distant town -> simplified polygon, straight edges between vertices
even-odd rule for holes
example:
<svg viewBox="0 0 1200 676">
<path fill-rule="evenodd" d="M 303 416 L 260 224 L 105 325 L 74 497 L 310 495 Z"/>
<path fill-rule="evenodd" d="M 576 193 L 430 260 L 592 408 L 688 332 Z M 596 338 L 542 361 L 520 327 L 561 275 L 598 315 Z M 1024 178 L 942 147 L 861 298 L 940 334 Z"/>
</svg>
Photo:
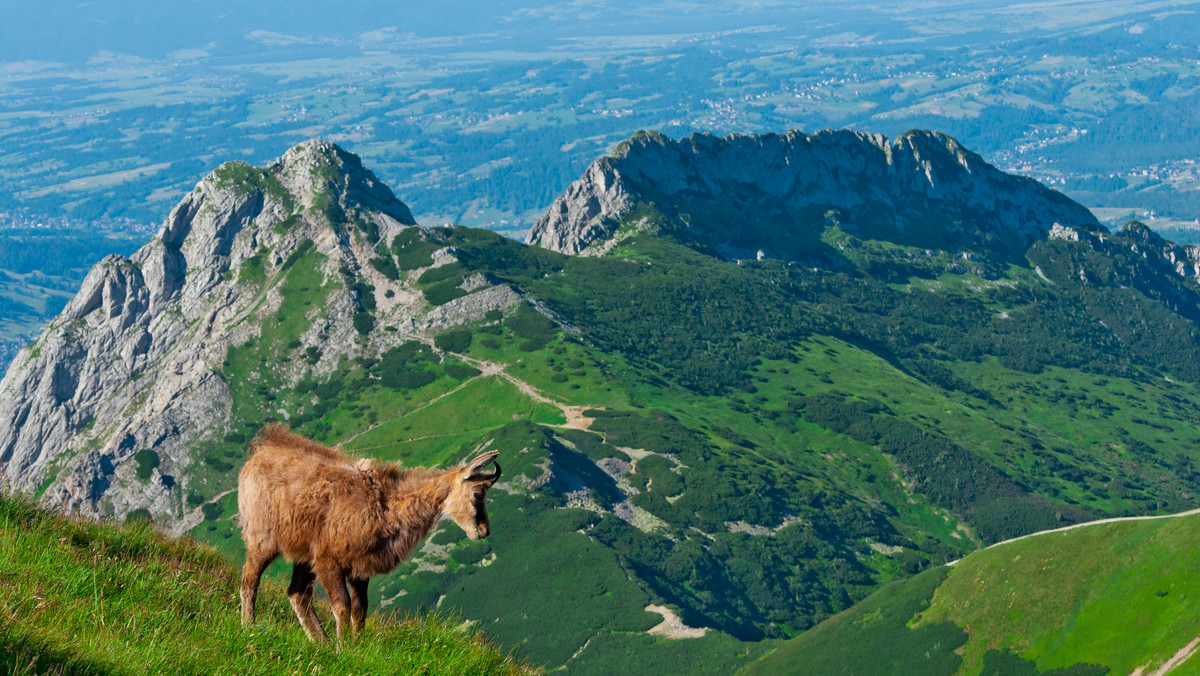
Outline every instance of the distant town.
<svg viewBox="0 0 1200 676">
<path fill-rule="evenodd" d="M 0 210 L 0 230 L 31 229 L 61 230 L 81 228 L 119 232 L 131 232 L 151 234 L 157 229 L 158 224 L 127 218 L 101 218 L 93 220 L 79 219 L 61 215 L 52 215 L 33 213 L 26 209 Z"/>
</svg>

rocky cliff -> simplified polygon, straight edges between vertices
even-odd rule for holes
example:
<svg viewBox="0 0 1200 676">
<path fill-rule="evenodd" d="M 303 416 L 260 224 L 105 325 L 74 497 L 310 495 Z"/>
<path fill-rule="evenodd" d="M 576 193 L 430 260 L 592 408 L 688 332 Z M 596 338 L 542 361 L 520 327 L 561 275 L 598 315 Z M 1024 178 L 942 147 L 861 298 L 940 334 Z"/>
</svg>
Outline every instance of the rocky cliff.
<svg viewBox="0 0 1200 676">
<path fill-rule="evenodd" d="M 406 280 L 370 264 L 398 231 L 416 225 L 408 209 L 357 158 L 331 143 L 313 140 L 298 146 L 264 169 L 229 162 L 208 175 L 175 208 L 152 240 L 129 258 L 109 255 L 90 272 L 77 295 L 34 344 L 19 353 L 0 385 L 0 484 L 42 493 L 47 503 L 91 514 L 123 514 L 139 508 L 174 521 L 186 517 L 184 496 L 195 457 L 188 449 L 198 440 L 224 436 L 231 411 L 230 378 L 224 371 L 230 349 L 273 331 L 274 314 L 286 300 L 285 278 L 292 267 L 310 266 L 325 301 L 308 309 L 296 338 L 280 358 L 283 380 L 293 383 L 307 372 L 330 372 L 343 357 L 377 353 L 432 326 L 444 326 L 514 300 L 507 288 L 487 288 L 440 307 L 426 320 L 427 302 Z M 390 331 L 356 331 L 355 316 L 365 314 Z M 142 449 L 153 449 L 155 455 L 133 460 Z M 291 359 L 308 351 L 319 360 Z M 448 252 L 436 257 L 440 263 L 454 260 Z"/>
<path fill-rule="evenodd" d="M 855 235 L 931 247 L 980 246 L 1008 254 L 1019 253 L 1033 240 L 1042 238 L 1055 222 L 1092 231 L 1101 226 L 1085 208 L 1032 180 L 1000 172 L 948 136 L 931 132 L 910 132 L 890 142 L 882 135 L 843 131 L 717 137 L 697 134 L 675 141 L 656 133 L 640 133 L 618 146 L 612 155 L 596 160 L 532 228 L 527 242 L 560 252 L 579 253 L 608 239 L 639 206 L 652 204 L 682 234 L 734 257 L 756 256 L 804 258 L 812 254 L 823 227 L 835 224 Z"/>
</svg>

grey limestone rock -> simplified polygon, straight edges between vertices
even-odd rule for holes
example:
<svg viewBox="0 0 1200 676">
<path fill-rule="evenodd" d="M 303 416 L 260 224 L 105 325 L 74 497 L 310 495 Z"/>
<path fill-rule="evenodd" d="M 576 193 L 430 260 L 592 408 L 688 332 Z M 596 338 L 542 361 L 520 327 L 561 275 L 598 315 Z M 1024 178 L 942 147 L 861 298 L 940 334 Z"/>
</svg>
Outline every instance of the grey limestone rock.
<svg viewBox="0 0 1200 676">
<path fill-rule="evenodd" d="M 784 134 L 714 136 L 697 134 L 676 141 L 656 133 L 641 132 L 622 144 L 609 156 L 596 160 L 531 229 L 527 242 L 564 253 L 577 254 L 610 238 L 639 205 L 649 205 L 666 217 L 678 233 L 735 258 L 755 258 L 761 250 L 766 257 L 805 258 L 819 248 L 814 234 L 831 222 L 856 235 L 895 238 L 918 246 L 979 243 L 1013 253 L 1044 237 L 1055 222 L 1091 231 L 1102 227 L 1085 208 L 1034 181 L 999 171 L 946 135 L 930 132 L 909 132 L 890 142 L 882 135 L 843 131 L 822 131 L 811 135 L 795 131 Z"/>
<path fill-rule="evenodd" d="M 18 490 L 41 493 L 45 502 L 87 514 L 121 516 L 139 507 L 168 522 L 182 519 L 196 442 L 225 433 L 233 402 L 221 368 L 229 348 L 268 330 L 266 320 L 284 300 L 278 288 L 267 288 L 303 245 L 324 256 L 320 273 L 326 281 L 337 280 L 325 306 L 311 310 L 300 350 L 318 346 L 323 358 L 310 369 L 318 373 L 335 369 L 339 358 L 360 351 L 382 350 L 412 333 L 376 331 L 363 340 L 352 325 L 356 301 L 342 279 L 347 270 L 374 285 L 380 302 L 390 289 L 386 320 L 399 325 L 427 311 L 418 293 L 403 282 L 390 281 L 367 263 L 377 253 L 362 232 L 373 232 L 386 239 L 415 222 L 407 207 L 355 157 L 327 141 L 314 140 L 300 144 L 263 169 L 230 162 L 209 174 L 179 202 L 152 240 L 130 257 L 109 256 L 94 267 L 73 299 L 36 342 L 19 353 L 0 384 L 0 482 Z M 137 478 L 132 459 L 141 449 L 153 449 L 160 461 L 148 481 Z M 296 381 L 304 374 L 299 365 L 290 376 Z"/>
<path fill-rule="evenodd" d="M 1165 240 L 1142 222 L 1132 221 L 1122 228 L 1120 233 L 1134 239 L 1135 243 L 1131 247 L 1132 251 L 1146 259 L 1168 267 L 1180 276 L 1200 284 L 1200 247 L 1188 245 L 1181 245 Z"/>
</svg>

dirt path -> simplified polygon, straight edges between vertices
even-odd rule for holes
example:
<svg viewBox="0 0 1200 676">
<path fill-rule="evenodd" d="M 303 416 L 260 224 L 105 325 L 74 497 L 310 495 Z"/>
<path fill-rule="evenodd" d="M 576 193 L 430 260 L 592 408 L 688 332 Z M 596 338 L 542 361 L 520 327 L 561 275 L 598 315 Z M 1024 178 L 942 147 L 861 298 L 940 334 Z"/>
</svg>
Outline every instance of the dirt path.
<svg viewBox="0 0 1200 676">
<path fill-rule="evenodd" d="M 1121 522 L 1176 518 L 1200 514 L 1200 508 L 1173 514 L 1126 517 L 1111 518 L 1075 524 L 1055 529 L 1051 529 L 1028 534 L 992 544 L 984 549 L 991 549 L 1025 539 L 1048 534 L 1062 532 L 1084 527 Z M 958 563 L 961 559 L 949 562 L 945 565 L 952 566 Z"/>
<path fill-rule="evenodd" d="M 480 377 L 495 375 L 500 376 L 514 385 L 525 395 L 538 402 L 550 405 L 559 409 L 567 421 L 562 424 L 548 426 L 572 429 L 587 429 L 595 419 L 588 417 L 583 413 L 587 410 L 599 408 L 592 406 L 574 406 L 565 404 L 549 397 L 526 382 L 507 372 L 502 365 L 489 361 L 476 359 L 456 353 L 449 353 L 482 371 Z"/>
<path fill-rule="evenodd" d="M 1200 637 L 1197 637 L 1184 646 L 1178 651 L 1166 662 L 1152 671 L 1148 672 L 1143 671 L 1148 667 L 1148 665 L 1140 667 L 1130 674 L 1133 676 L 1165 676 L 1181 665 L 1194 655 L 1200 646 Z"/>
<path fill-rule="evenodd" d="M 444 398 L 449 396 L 457 392 L 465 387 L 476 379 L 485 376 L 481 375 L 474 378 L 470 378 L 453 389 L 435 397 L 423 403 L 410 411 L 406 413 L 401 417 L 406 417 L 430 406 Z M 384 424 L 391 421 L 388 420 L 372 423 L 358 432 L 338 442 L 335 447 L 342 448 L 346 444 Z M 409 441 L 416 440 L 411 438 Z"/>
<path fill-rule="evenodd" d="M 521 392 L 535 401 L 558 408 L 566 420 L 560 424 L 546 426 L 562 428 L 586 430 L 594 422 L 594 418 L 588 417 L 583 413 L 588 410 L 599 408 L 594 406 L 573 406 L 554 400 L 528 383 L 507 372 L 504 365 L 485 360 L 477 359 L 460 354 L 447 352 L 447 353 L 480 370 L 480 374 L 463 382 L 452 390 L 443 393 L 407 412 L 403 417 L 414 414 L 455 393 L 479 379 L 498 376 L 513 384 Z M 374 423 L 339 441 L 335 447 L 340 448 L 389 421 L 385 420 Z M 427 342 L 432 348 L 432 340 Z M 414 441 L 418 439 L 405 440 Z"/>
</svg>

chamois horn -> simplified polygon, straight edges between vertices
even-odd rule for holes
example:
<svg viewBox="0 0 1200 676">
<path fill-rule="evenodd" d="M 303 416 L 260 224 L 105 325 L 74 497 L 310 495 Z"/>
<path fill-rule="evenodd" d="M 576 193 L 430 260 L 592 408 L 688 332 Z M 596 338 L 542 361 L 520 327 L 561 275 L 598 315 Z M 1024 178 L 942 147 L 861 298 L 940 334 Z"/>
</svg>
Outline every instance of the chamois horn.
<svg viewBox="0 0 1200 676">
<path fill-rule="evenodd" d="M 500 466 L 496 459 L 498 455 L 498 451 L 489 451 L 474 459 L 469 465 L 470 469 L 468 479 L 475 481 L 490 481 L 494 483 L 501 475 L 501 471 Z M 497 469 L 492 473 L 485 475 L 483 472 L 485 468 L 494 463 Z"/>
</svg>

